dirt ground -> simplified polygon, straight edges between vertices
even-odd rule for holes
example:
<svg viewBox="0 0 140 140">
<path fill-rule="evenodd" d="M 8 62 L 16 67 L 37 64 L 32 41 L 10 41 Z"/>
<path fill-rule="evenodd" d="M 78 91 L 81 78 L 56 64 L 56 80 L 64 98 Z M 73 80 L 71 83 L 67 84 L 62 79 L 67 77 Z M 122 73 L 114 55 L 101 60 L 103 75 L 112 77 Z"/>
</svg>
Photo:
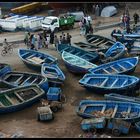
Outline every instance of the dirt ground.
<svg viewBox="0 0 140 140">
<path fill-rule="evenodd" d="M 39 102 L 35 104 L 31 107 L 25 109 L 18 112 L 2 115 L 0 115 L 0 132 L 4 133 L 8 135 L 11 135 L 18 132 L 22 133 L 24 137 L 29 138 L 37 137 L 46 138 L 77 138 L 80 134 L 84 134 L 80 127 L 80 123 L 82 119 L 76 115 L 76 107 L 82 99 L 91 99 L 100 100 L 104 99 L 104 97 L 103 93 L 99 94 L 90 92 L 80 86 L 81 85 L 77 82 L 82 78 L 82 75 L 75 75 L 69 72 L 64 65 L 60 55 L 57 52 L 55 48 L 51 45 L 50 44 L 49 49 L 43 48 L 38 51 L 40 51 L 46 53 L 48 53 L 58 58 L 59 65 L 66 77 L 66 79 L 63 86 L 61 87 L 62 91 L 66 96 L 66 102 L 64 105 L 64 109 L 61 111 L 56 113 L 54 121 L 50 122 L 38 122 L 37 119 L 36 113 L 37 107 L 41 105 Z M 0 54 L 0 63 L 7 63 L 11 65 L 12 69 L 16 71 L 31 72 L 36 72 L 27 68 L 23 63 L 18 56 L 18 49 L 21 48 L 25 48 L 27 47 L 23 44 L 19 44 L 21 45 L 14 47 L 14 51 L 13 54 L 2 57 Z M 81 41 L 85 41 L 84 37 L 79 35 L 79 30 L 78 28 L 70 31 L 65 31 L 65 33 L 68 32 L 72 35 L 72 43 Z M 22 39 L 24 35 L 24 33 L 20 32 L 16 33 L 6 33 L 0 34 L 0 37 L 2 41 L 5 37 Z M 100 30 L 94 34 L 104 35 L 102 36 L 110 37 L 110 34 L 113 28 L 109 28 L 111 29 Z M 133 130 L 126 136 L 124 135 L 121 137 L 140 137 L 139 133 Z M 131 75 L 135 75 L 139 77 L 140 77 L 140 63 L 136 68 L 135 72 Z M 56 34 L 60 35 L 60 32 Z M 108 135 L 112 135 L 109 132 Z M 1 47 L 0 50 L 1 52 Z"/>
</svg>

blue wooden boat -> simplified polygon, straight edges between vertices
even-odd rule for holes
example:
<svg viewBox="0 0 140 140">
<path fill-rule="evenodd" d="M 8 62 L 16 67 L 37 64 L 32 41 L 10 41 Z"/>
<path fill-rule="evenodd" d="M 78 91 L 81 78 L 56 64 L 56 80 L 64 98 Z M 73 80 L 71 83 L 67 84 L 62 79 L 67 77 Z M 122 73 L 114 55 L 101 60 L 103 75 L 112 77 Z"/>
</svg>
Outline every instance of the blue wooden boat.
<svg viewBox="0 0 140 140">
<path fill-rule="evenodd" d="M 140 56 L 140 46 L 134 46 L 131 48 L 130 49 L 128 52 L 131 56 Z"/>
<path fill-rule="evenodd" d="M 82 58 L 67 52 L 63 51 L 62 56 L 63 62 L 64 60 L 65 65 L 70 72 L 77 73 L 81 74 L 84 73 L 88 72 L 88 69 L 91 68 L 97 67 L 98 66 L 89 62 L 84 59 L 82 59 Z"/>
<path fill-rule="evenodd" d="M 105 64 L 100 65 L 94 68 L 89 69 L 89 72 L 93 74 L 128 74 L 132 72 L 134 72 L 139 61 L 139 58 L 137 57 L 128 57 L 130 58 L 125 58 L 111 62 L 109 62 Z"/>
<path fill-rule="evenodd" d="M 0 94 L 0 114 L 13 112 L 21 110 L 27 107 L 32 105 L 44 96 L 45 94 L 44 90 L 42 89 L 37 85 L 29 85 L 31 86 L 26 86 L 13 88 L 2 92 Z"/>
<path fill-rule="evenodd" d="M 86 41 L 90 44 L 91 44 L 100 48 L 110 48 L 112 46 L 114 46 L 112 45 L 116 42 L 112 40 L 103 36 L 97 35 L 89 34 L 87 35 L 86 36 Z"/>
<path fill-rule="evenodd" d="M 54 57 L 48 54 L 43 53 L 38 51 L 26 49 L 19 49 L 18 52 L 18 54 L 20 58 L 23 62 L 25 64 L 30 68 L 36 71 L 41 71 L 41 66 L 43 63 L 52 64 L 54 63 L 55 65 L 57 62 L 57 58 Z"/>
<path fill-rule="evenodd" d="M 10 71 L 9 72 L 5 74 L 0 77 L 1 80 L 5 81 L 11 85 L 16 87 L 21 86 L 23 86 L 35 84 L 39 85 L 43 90 L 47 93 L 49 87 L 47 78 L 46 78 L 40 74 L 38 74 L 26 72 Z"/>
<path fill-rule="evenodd" d="M 77 45 L 76 46 L 81 48 L 85 50 L 85 51 L 94 52 L 101 52 L 105 53 L 109 48 L 109 46 L 103 46 L 101 47 L 92 45 L 92 44 L 84 42 L 78 42 L 73 44 Z"/>
<path fill-rule="evenodd" d="M 120 33 L 122 34 L 114 33 L 113 36 L 120 37 L 123 35 L 125 37 L 135 39 L 140 39 L 140 34 L 136 33 L 129 34 L 127 33 L 122 33 L 124 34 Z"/>
<path fill-rule="evenodd" d="M 8 72 L 6 71 L 12 70 L 9 64 L 1 63 L 0 64 L 0 76 L 6 73 Z"/>
<path fill-rule="evenodd" d="M 105 52 L 104 57 L 101 61 L 102 63 L 106 63 L 107 62 L 116 60 L 121 58 L 125 55 L 126 51 L 125 47 L 122 43 L 118 42 L 117 41 L 114 45 Z"/>
<path fill-rule="evenodd" d="M 139 82 L 140 82 L 139 78 L 138 78 L 134 76 L 122 75 L 118 75 L 102 74 L 85 74 L 83 78 L 79 80 L 79 84 L 80 84 L 87 89 L 90 90 L 97 92 L 108 93 L 112 92 L 116 93 L 120 93 L 120 92 L 124 93 L 126 92 L 130 92 L 137 89 L 138 87 L 139 89 Z"/>
<path fill-rule="evenodd" d="M 83 118 L 97 118 L 104 117 L 108 119 L 112 118 L 120 120 L 122 120 L 130 122 L 136 122 L 140 120 L 140 104 L 129 102 L 105 100 L 82 100 L 79 105 L 76 109 L 76 111 L 77 115 Z"/>
<path fill-rule="evenodd" d="M 77 47 L 72 46 L 64 44 L 60 44 L 57 46 L 57 50 L 62 56 L 62 52 L 65 51 L 72 54 L 80 57 L 90 62 L 94 62 L 98 61 L 99 57 L 99 55 L 95 52 L 89 52 Z"/>
<path fill-rule="evenodd" d="M 136 97 L 133 97 L 133 95 L 131 96 L 121 95 L 123 94 L 109 93 L 111 94 L 106 94 L 104 95 L 105 99 L 110 100 L 123 101 L 129 102 L 138 103 L 140 104 L 140 95 Z"/>
<path fill-rule="evenodd" d="M 55 81 L 61 84 L 64 82 L 65 78 L 65 76 L 61 69 L 59 68 L 57 64 L 52 64 L 50 65 L 46 63 L 43 63 L 41 68 L 41 72 L 42 76 L 46 77 L 48 80 L 49 81 L 54 82 L 52 81 L 56 82 Z"/>
</svg>

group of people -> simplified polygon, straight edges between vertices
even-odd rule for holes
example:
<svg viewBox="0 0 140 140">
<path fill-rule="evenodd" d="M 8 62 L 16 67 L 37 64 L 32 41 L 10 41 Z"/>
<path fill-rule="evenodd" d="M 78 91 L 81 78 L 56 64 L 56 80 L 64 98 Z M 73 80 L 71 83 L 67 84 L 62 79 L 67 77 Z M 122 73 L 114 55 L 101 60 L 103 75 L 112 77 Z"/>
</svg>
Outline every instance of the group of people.
<svg viewBox="0 0 140 140">
<path fill-rule="evenodd" d="M 125 29 L 127 33 L 131 33 L 133 31 L 131 30 L 135 31 L 136 33 L 136 29 L 137 23 L 139 20 L 139 15 L 135 12 L 133 16 L 134 21 L 133 28 L 133 29 L 131 29 L 130 26 L 130 16 L 128 11 L 128 9 L 126 13 L 125 11 L 121 17 L 121 21 L 123 26 L 124 31 Z"/>
<path fill-rule="evenodd" d="M 93 34 L 93 30 L 92 23 L 91 24 L 92 20 L 90 16 L 85 17 L 87 16 L 85 16 L 80 20 L 79 24 L 80 30 L 80 35 L 82 35 Z"/>
<path fill-rule="evenodd" d="M 32 49 L 37 50 L 42 48 L 46 48 L 48 49 L 49 44 L 52 44 L 53 46 L 53 43 L 56 48 L 58 44 L 67 44 L 71 45 L 71 40 L 72 36 L 68 33 L 66 35 L 63 31 L 62 34 L 62 36 L 61 34 L 59 38 L 52 30 L 49 35 L 48 32 L 44 30 L 42 33 L 32 33 L 32 34 L 29 32 L 25 32 L 25 35 L 24 42 L 28 49 Z"/>
</svg>

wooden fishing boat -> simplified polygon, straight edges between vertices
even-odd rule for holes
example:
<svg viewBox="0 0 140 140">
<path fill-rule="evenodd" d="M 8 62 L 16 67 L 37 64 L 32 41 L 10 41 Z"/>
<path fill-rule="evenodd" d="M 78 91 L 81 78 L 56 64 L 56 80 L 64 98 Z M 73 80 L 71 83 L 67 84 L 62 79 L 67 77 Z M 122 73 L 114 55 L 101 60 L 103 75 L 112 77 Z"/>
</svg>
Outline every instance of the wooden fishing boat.
<svg viewBox="0 0 140 140">
<path fill-rule="evenodd" d="M 41 66 L 43 63 L 52 64 L 54 63 L 55 65 L 57 62 L 57 58 L 54 57 L 48 54 L 47 54 L 33 50 L 25 49 L 19 49 L 18 52 L 18 54 L 21 59 L 24 63 L 25 64 L 30 68 L 36 71 L 41 71 Z"/>
<path fill-rule="evenodd" d="M 9 64 L 1 63 L 0 64 L 0 76 L 1 76 L 6 73 L 10 70 L 12 70 Z"/>
<path fill-rule="evenodd" d="M 89 52 L 77 47 L 72 46 L 64 44 L 60 44 L 57 46 L 57 50 L 62 56 L 62 52 L 65 51 L 72 54 L 80 57 L 90 62 L 94 62 L 98 61 L 99 57 L 99 55 L 95 52 Z"/>
<path fill-rule="evenodd" d="M 18 87 L 19 86 L 23 86 L 35 84 L 39 85 L 45 92 L 47 92 L 49 87 L 48 85 L 48 81 L 47 78 L 46 78 L 40 74 L 38 74 L 26 72 L 10 71 L 4 75 L 1 76 L 1 80 L 5 81 L 11 85 L 14 86 Z"/>
<path fill-rule="evenodd" d="M 139 89 L 140 79 L 134 76 L 122 75 L 124 74 L 120 75 L 103 74 L 85 74 L 83 78 L 79 80 L 79 84 L 80 84 L 86 88 L 86 89 L 91 90 L 97 92 L 109 93 L 111 92 L 118 93 L 123 92 L 121 93 L 130 92 L 137 89 L 138 87 Z"/>
<path fill-rule="evenodd" d="M 86 60 L 79 57 L 70 53 L 63 51 L 62 56 L 63 62 L 64 60 L 65 65 L 69 71 L 73 72 L 74 73 L 78 73 L 80 74 L 88 72 L 88 69 L 93 68 L 98 66 L 87 61 Z"/>
<path fill-rule="evenodd" d="M 89 34 L 85 36 L 87 37 L 86 38 L 87 42 L 95 46 L 102 48 L 109 48 L 114 45 L 115 41 L 112 40 L 103 36 L 97 35 L 93 35 Z"/>
<path fill-rule="evenodd" d="M 116 60 L 121 58 L 125 55 L 126 51 L 125 47 L 122 43 L 118 42 L 117 41 L 114 45 L 105 52 L 104 57 L 101 61 L 102 63 L 106 63 L 107 62 Z"/>
<path fill-rule="evenodd" d="M 137 57 L 128 57 L 130 58 L 125 58 L 111 62 L 97 66 L 97 67 L 89 69 L 89 72 L 93 74 L 129 74 L 133 72 L 134 72 L 139 61 L 139 58 Z"/>
<path fill-rule="evenodd" d="M 136 122 L 140 120 L 140 104 L 129 102 L 116 101 L 106 100 L 82 100 L 77 108 L 77 110 L 76 111 L 79 116 L 83 118 L 97 118 L 104 117 L 108 119 L 113 118 L 118 120 L 122 120 L 130 122 Z"/>
<path fill-rule="evenodd" d="M 128 95 L 130 96 L 120 94 L 112 93 L 108 94 L 106 94 L 104 95 L 105 99 L 109 100 L 120 101 L 124 101 L 128 102 L 139 103 L 140 105 L 140 96 L 135 97 L 133 96 L 132 96 Z"/>
<path fill-rule="evenodd" d="M 32 105 L 44 96 L 45 94 L 44 90 L 42 89 L 37 85 L 29 85 L 31 86 L 26 86 L 13 88 L 2 92 L 0 94 L 0 114 L 4 113 L 8 113 L 18 111 Z"/>
<path fill-rule="evenodd" d="M 98 47 L 100 46 L 95 46 L 89 43 L 83 42 L 78 42 L 73 44 L 75 44 L 75 45 L 87 51 L 92 52 L 101 52 L 105 53 L 109 48 L 108 46 Z"/>
<path fill-rule="evenodd" d="M 130 50 L 130 51 L 127 52 L 132 56 L 140 56 L 140 46 L 133 46 Z"/>
<path fill-rule="evenodd" d="M 57 66 L 59 65 L 54 64 L 50 65 L 46 63 L 43 63 L 41 69 L 41 74 L 49 80 L 47 81 L 54 83 L 52 82 L 56 82 L 60 83 L 60 85 L 64 82 L 65 78 L 65 76 L 61 69 Z"/>
<path fill-rule="evenodd" d="M 129 34 L 127 33 L 122 33 L 124 34 L 120 33 L 122 34 L 114 33 L 113 36 L 117 37 L 121 37 L 123 35 L 125 37 L 135 39 L 140 39 L 140 34 L 136 33 Z"/>
</svg>

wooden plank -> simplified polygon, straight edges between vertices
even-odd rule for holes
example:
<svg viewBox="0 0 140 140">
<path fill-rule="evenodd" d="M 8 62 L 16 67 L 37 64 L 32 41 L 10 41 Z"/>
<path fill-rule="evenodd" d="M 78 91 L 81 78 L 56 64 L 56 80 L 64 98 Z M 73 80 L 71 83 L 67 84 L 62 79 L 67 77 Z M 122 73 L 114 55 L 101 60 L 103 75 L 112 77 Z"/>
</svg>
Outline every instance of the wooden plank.
<svg viewBox="0 0 140 140">
<path fill-rule="evenodd" d="M 23 57 L 28 54 L 30 53 L 28 52 L 25 53 L 20 56 Z"/>
<path fill-rule="evenodd" d="M 25 101 L 18 93 L 14 92 L 14 93 L 23 103 Z"/>
<path fill-rule="evenodd" d="M 122 88 L 124 85 L 128 80 L 126 79 L 121 86 Z"/>
<path fill-rule="evenodd" d="M 20 85 L 24 85 L 24 83 L 28 81 L 32 76 L 30 76 Z"/>
<path fill-rule="evenodd" d="M 104 112 L 106 108 L 106 105 L 104 105 L 101 111 L 101 113 L 105 113 Z"/>
<path fill-rule="evenodd" d="M 104 71 L 108 74 L 110 74 L 110 72 L 105 69 L 102 70 Z"/>
<path fill-rule="evenodd" d="M 37 57 L 34 57 L 26 59 L 36 64 L 40 64 L 46 60 L 43 60 Z"/>
<path fill-rule="evenodd" d="M 131 106 L 129 106 L 127 111 L 128 115 L 131 111 Z"/>
<path fill-rule="evenodd" d="M 96 46 L 97 44 L 97 46 L 106 40 L 103 40 L 105 39 L 101 40 L 101 41 L 94 44 Z"/>
<path fill-rule="evenodd" d="M 23 74 L 22 76 L 18 78 L 15 82 L 17 83 L 23 78 Z"/>
<path fill-rule="evenodd" d="M 13 105 L 15 105 L 15 103 L 5 94 L 6 99 Z"/>
<path fill-rule="evenodd" d="M 0 102 L 0 106 L 4 107 L 6 106 L 1 103 L 3 102 Z"/>
<path fill-rule="evenodd" d="M 119 64 L 116 64 L 123 69 L 124 71 L 128 70 L 126 68 Z"/>
<path fill-rule="evenodd" d="M 114 118 L 118 108 L 118 103 L 115 107 L 113 112 L 111 118 Z"/>
<path fill-rule="evenodd" d="M 106 82 L 107 82 L 109 78 L 107 78 L 101 83 L 100 87 L 104 86 Z"/>
<path fill-rule="evenodd" d="M 25 59 L 31 58 L 35 56 L 35 54 L 33 54 L 29 56 Z"/>
<path fill-rule="evenodd" d="M 90 42 L 91 43 L 93 44 L 94 43 L 100 39 L 98 37 L 97 39 Z"/>
<path fill-rule="evenodd" d="M 132 66 L 134 66 L 134 64 L 129 62 L 129 61 L 126 62 Z"/>
<path fill-rule="evenodd" d="M 113 67 L 111 65 L 110 68 L 111 68 L 118 73 L 119 73 L 119 71 Z"/>
<path fill-rule="evenodd" d="M 117 78 L 112 84 L 110 87 L 113 87 L 119 79 Z"/>
<path fill-rule="evenodd" d="M 32 82 L 31 84 L 32 84 L 39 78 L 35 78 Z"/>
</svg>

